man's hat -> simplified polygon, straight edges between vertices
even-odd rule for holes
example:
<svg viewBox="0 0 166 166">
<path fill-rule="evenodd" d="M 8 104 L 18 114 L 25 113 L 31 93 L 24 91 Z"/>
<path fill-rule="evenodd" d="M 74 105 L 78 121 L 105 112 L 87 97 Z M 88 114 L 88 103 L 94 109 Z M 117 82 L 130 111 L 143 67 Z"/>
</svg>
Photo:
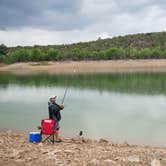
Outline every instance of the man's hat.
<svg viewBox="0 0 166 166">
<path fill-rule="evenodd" d="M 54 95 L 49 98 L 51 99 L 56 99 L 57 96 Z"/>
</svg>

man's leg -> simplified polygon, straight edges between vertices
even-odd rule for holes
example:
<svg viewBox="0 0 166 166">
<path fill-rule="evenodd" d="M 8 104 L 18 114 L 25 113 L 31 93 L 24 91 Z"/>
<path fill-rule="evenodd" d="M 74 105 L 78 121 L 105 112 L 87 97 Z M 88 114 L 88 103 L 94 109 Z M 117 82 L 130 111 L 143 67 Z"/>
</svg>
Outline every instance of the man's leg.
<svg viewBox="0 0 166 166">
<path fill-rule="evenodd" d="M 62 142 L 62 141 L 59 136 L 59 130 L 56 130 L 55 134 L 56 140 L 56 142 Z"/>
<path fill-rule="evenodd" d="M 59 140 L 59 130 L 56 130 L 55 134 L 56 140 Z"/>
<path fill-rule="evenodd" d="M 61 140 L 59 136 L 59 130 L 60 128 L 59 123 L 60 122 L 56 121 L 55 128 L 55 137 L 57 142 L 61 142 Z"/>
</svg>

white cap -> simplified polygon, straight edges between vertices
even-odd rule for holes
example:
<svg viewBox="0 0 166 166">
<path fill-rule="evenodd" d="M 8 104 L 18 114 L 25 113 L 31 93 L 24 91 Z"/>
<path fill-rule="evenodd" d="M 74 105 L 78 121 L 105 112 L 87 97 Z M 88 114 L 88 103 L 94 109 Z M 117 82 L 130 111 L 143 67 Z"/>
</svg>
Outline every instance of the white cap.
<svg viewBox="0 0 166 166">
<path fill-rule="evenodd" d="M 50 98 L 55 98 L 55 100 L 57 96 L 53 95 L 49 98 L 52 99 Z"/>
</svg>

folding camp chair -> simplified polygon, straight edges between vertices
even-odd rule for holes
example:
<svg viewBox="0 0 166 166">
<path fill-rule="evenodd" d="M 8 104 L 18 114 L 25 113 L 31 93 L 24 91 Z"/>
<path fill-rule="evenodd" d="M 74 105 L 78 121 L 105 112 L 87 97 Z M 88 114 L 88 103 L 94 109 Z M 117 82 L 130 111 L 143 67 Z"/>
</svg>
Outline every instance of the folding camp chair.
<svg viewBox="0 0 166 166">
<path fill-rule="evenodd" d="M 41 141 L 43 142 L 47 142 L 45 141 L 49 142 L 54 143 L 54 136 L 55 132 L 54 128 L 56 121 L 52 119 L 44 119 L 42 120 L 41 121 L 41 128 L 39 125 L 38 129 L 41 129 Z"/>
</svg>

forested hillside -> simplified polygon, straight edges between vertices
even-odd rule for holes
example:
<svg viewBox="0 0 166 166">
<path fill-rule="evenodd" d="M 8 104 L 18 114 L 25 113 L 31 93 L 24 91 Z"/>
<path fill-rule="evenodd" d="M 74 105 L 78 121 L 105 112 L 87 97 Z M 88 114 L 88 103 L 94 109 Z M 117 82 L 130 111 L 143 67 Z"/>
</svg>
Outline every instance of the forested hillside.
<svg viewBox="0 0 166 166">
<path fill-rule="evenodd" d="M 162 58 L 166 58 L 166 32 L 156 32 L 154 33 L 138 34 L 123 36 L 114 37 L 110 39 L 99 39 L 95 41 L 87 42 L 82 42 L 74 44 L 62 45 L 35 46 L 31 47 L 28 46 L 24 47 L 19 46 L 15 47 L 7 47 L 1 43 L 0 48 L 0 62 L 11 63 L 17 62 L 38 61 L 47 61 L 54 60 L 52 61 L 75 60 L 97 60 L 104 59 L 102 60 L 119 59 L 139 59 Z"/>
</svg>

